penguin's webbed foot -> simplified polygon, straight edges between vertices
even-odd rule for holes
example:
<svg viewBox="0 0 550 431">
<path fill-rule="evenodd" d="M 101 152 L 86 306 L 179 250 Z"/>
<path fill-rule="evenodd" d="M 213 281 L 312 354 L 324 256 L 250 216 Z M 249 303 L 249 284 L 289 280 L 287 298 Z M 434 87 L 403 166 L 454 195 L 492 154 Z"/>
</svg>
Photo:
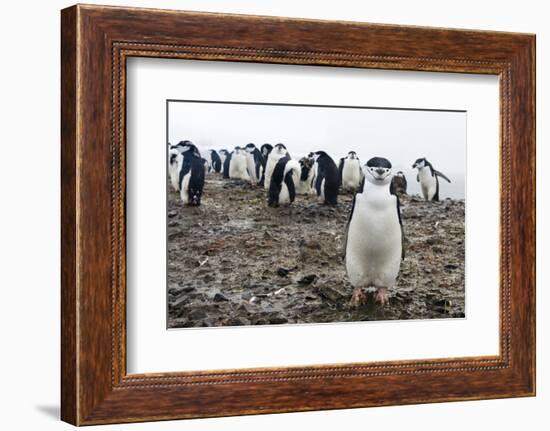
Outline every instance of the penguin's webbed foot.
<svg viewBox="0 0 550 431">
<path fill-rule="evenodd" d="M 355 288 L 351 296 L 350 303 L 350 307 L 353 308 L 358 308 L 367 304 L 367 296 L 365 292 L 360 288 Z"/>
<path fill-rule="evenodd" d="M 384 306 L 389 303 L 389 297 L 388 293 L 387 288 L 383 287 L 379 288 L 378 288 L 375 294 L 375 302 L 380 304 L 380 305 Z"/>
</svg>

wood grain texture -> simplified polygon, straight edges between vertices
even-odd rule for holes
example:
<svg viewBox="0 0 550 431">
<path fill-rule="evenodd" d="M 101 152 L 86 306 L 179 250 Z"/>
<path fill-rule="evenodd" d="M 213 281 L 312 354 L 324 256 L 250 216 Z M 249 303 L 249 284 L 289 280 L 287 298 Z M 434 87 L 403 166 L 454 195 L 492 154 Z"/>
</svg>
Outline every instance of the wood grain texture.
<svg viewBox="0 0 550 431">
<path fill-rule="evenodd" d="M 535 390 L 535 178 L 534 105 L 535 39 L 533 35 L 245 16 L 78 5 L 62 12 L 62 419 L 75 425 L 356 407 L 533 395 Z M 125 258 L 126 60 L 130 56 L 141 56 L 209 60 L 494 74 L 500 76 L 501 132 L 501 177 L 500 354 L 496 357 L 443 358 L 430 360 L 257 369 L 126 375 L 125 337 L 126 262 Z"/>
</svg>

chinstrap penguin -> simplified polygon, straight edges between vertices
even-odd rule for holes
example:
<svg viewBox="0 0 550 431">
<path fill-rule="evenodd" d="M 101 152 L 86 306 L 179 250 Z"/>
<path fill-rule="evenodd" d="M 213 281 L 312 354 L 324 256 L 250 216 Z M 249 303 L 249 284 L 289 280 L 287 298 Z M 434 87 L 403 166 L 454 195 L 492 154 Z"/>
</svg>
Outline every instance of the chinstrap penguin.
<svg viewBox="0 0 550 431">
<path fill-rule="evenodd" d="M 184 204 L 194 206 L 200 205 L 203 191 L 205 175 L 204 159 L 201 156 L 199 151 L 195 145 L 190 142 L 181 146 L 180 153 L 177 157 L 180 195 Z"/>
<path fill-rule="evenodd" d="M 344 245 L 346 270 L 351 284 L 354 288 L 352 296 L 352 303 L 363 297 L 362 288 L 376 287 L 375 301 L 383 305 L 388 302 L 388 289 L 394 286 L 400 269 L 401 261 L 404 257 L 403 238 L 399 201 L 398 197 L 390 193 L 391 171 L 392 165 L 386 158 L 374 157 L 367 162 L 363 190 L 355 195 L 347 226 Z"/>
<path fill-rule="evenodd" d="M 450 183 L 452 181 L 442 173 L 434 169 L 431 163 L 425 158 L 418 158 L 411 167 L 418 169 L 417 180 L 420 184 L 423 196 L 426 201 L 439 201 L 439 182 L 438 178 L 441 177 Z"/>
<path fill-rule="evenodd" d="M 263 156 L 260 150 L 252 143 L 248 143 L 245 147 L 247 162 L 247 169 L 250 176 L 251 180 L 254 184 L 258 184 L 261 180 L 263 175 L 264 165 L 264 161 Z"/>
<path fill-rule="evenodd" d="M 243 149 L 237 145 L 232 153 L 230 157 L 229 166 L 229 178 L 234 179 L 238 179 L 246 181 L 250 181 L 250 176 L 247 169 L 247 152 Z"/>
<path fill-rule="evenodd" d="M 356 192 L 362 180 L 362 172 L 360 163 L 359 159 L 354 151 L 350 151 L 346 157 L 340 159 L 339 168 L 341 183 L 343 190 Z"/>
<path fill-rule="evenodd" d="M 286 156 L 290 157 L 285 145 L 281 143 L 277 143 L 270 152 L 267 159 L 264 178 L 264 186 L 265 190 L 269 190 L 271 182 L 271 176 L 276 165 L 279 159 Z"/>
<path fill-rule="evenodd" d="M 317 195 L 323 203 L 336 206 L 337 202 L 338 191 L 340 186 L 340 177 L 338 169 L 332 158 L 325 151 L 316 151 L 312 156 L 315 161 L 314 167 L 313 186 Z"/>
<path fill-rule="evenodd" d="M 407 192 L 407 181 L 405 176 L 403 172 L 402 171 L 398 171 L 393 177 L 391 181 L 390 187 L 390 191 L 394 194 L 400 195 L 405 194 L 406 196 Z"/>
<path fill-rule="evenodd" d="M 270 186 L 268 192 L 268 206 L 276 207 L 282 204 L 289 204 L 294 202 L 296 194 L 294 178 L 300 177 L 300 165 L 296 160 L 292 160 L 289 156 L 284 156 L 278 160 L 270 178 Z"/>
</svg>

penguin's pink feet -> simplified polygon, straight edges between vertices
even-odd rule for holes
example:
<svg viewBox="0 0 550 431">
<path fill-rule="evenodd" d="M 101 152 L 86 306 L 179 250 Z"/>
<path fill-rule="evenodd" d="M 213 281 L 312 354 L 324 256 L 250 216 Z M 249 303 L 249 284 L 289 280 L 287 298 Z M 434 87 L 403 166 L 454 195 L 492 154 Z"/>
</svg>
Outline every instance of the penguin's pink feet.
<svg viewBox="0 0 550 431">
<path fill-rule="evenodd" d="M 367 296 L 363 291 L 361 288 L 355 288 L 351 296 L 350 303 L 350 307 L 355 308 L 357 308 L 361 306 L 366 305 L 367 301 Z"/>
<path fill-rule="evenodd" d="M 378 303 L 383 306 L 389 303 L 389 297 L 388 293 L 387 288 L 383 287 L 379 288 L 378 288 L 375 294 L 375 302 Z"/>
</svg>

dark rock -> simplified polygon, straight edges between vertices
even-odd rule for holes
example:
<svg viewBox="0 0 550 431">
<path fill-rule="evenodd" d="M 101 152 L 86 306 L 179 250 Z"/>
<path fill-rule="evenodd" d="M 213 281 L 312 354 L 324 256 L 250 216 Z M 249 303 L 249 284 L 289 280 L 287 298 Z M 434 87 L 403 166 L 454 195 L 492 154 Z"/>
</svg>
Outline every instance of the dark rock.
<svg viewBox="0 0 550 431">
<path fill-rule="evenodd" d="M 324 298 L 330 301 L 335 303 L 343 301 L 346 297 L 344 295 L 334 288 L 329 286 L 320 286 L 318 289 L 318 293 Z"/>
<path fill-rule="evenodd" d="M 272 324 L 283 324 L 288 322 L 288 319 L 284 317 L 278 316 L 274 317 L 269 318 L 269 323 Z"/>
<path fill-rule="evenodd" d="M 195 309 L 188 313 L 187 317 L 191 320 L 197 321 L 198 320 L 203 319 L 207 317 L 207 315 L 205 311 L 201 309 Z"/>
<path fill-rule="evenodd" d="M 277 274 L 281 277 L 286 277 L 290 271 L 291 270 L 287 269 L 281 267 L 277 269 Z"/>
<path fill-rule="evenodd" d="M 459 266 L 454 264 L 448 264 L 444 266 L 445 269 L 450 270 L 450 271 L 455 270 L 459 268 Z"/>
<path fill-rule="evenodd" d="M 298 280 L 298 283 L 302 285 L 307 285 L 312 283 L 317 277 L 315 274 L 309 274 L 311 275 L 307 275 Z"/>
<path fill-rule="evenodd" d="M 221 293 L 219 292 L 215 294 L 213 300 L 215 302 L 224 302 L 229 301 L 229 299 Z"/>
</svg>

